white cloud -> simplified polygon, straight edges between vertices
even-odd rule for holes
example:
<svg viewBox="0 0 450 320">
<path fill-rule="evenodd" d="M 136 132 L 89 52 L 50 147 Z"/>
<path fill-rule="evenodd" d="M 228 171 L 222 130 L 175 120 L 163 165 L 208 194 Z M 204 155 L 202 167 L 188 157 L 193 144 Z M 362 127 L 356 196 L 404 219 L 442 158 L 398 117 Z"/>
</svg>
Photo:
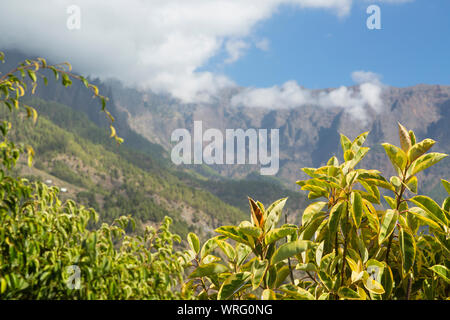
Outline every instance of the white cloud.
<svg viewBox="0 0 450 320">
<path fill-rule="evenodd" d="M 131 85 L 161 91 L 167 91 L 186 102 L 203 101 L 222 87 L 234 83 L 229 79 L 213 73 L 196 71 L 226 47 L 229 53 L 228 62 L 236 61 L 244 53 L 246 46 L 244 40 L 234 40 L 251 36 L 252 29 L 258 22 L 270 18 L 280 5 L 290 5 L 300 8 L 312 8 L 329 9 L 341 16 L 347 14 L 351 7 L 352 0 L 156 0 L 149 1 L 137 0 L 120 1 L 116 0 L 42 0 L 38 1 L 16 0 L 3 2 L 0 12 L 0 41 L 3 50 L 10 49 L 20 49 L 26 52 L 44 56 L 56 61 L 70 61 L 76 70 L 82 73 L 104 78 L 113 77 L 118 78 Z M 67 30 L 66 21 L 69 16 L 66 11 L 67 7 L 74 4 L 81 8 L 81 30 Z"/>
<path fill-rule="evenodd" d="M 365 0 L 365 2 L 369 2 L 374 3 L 378 2 L 379 3 L 384 3 L 397 4 L 401 4 L 415 1 L 413 0 Z"/>
<path fill-rule="evenodd" d="M 288 5 L 294 8 L 312 8 L 329 10 L 339 16 L 345 16 L 350 12 L 353 0 L 153 0 L 149 1 L 139 0 L 42 0 L 38 1 L 24 0 L 2 2 L 0 13 L 0 42 L 3 50 L 10 49 L 20 49 L 28 53 L 44 56 L 56 62 L 70 61 L 78 72 L 102 78 L 117 78 L 130 85 L 142 88 L 150 88 L 157 92 L 168 92 L 185 102 L 195 102 L 206 101 L 223 87 L 233 85 L 233 81 L 222 75 L 199 70 L 213 57 L 226 50 L 228 54 L 225 62 L 232 63 L 239 59 L 248 50 L 253 28 L 260 22 L 271 17 L 281 5 Z M 66 23 L 69 16 L 66 11 L 69 5 L 78 5 L 81 10 L 81 30 L 67 30 Z M 265 51 L 268 47 L 268 39 L 252 43 L 256 47 Z M 291 84 L 284 84 L 288 96 Z"/>
<path fill-rule="evenodd" d="M 368 71 L 358 70 L 360 71 L 354 71 L 351 76 L 353 81 L 358 84 L 367 83 L 367 82 L 381 84 L 381 75 Z"/>
<path fill-rule="evenodd" d="M 363 121 L 367 121 L 367 107 L 369 107 L 377 113 L 382 111 L 383 104 L 381 98 L 383 87 L 375 73 L 361 71 L 357 71 L 352 74 L 359 84 L 356 88 L 341 87 L 327 91 L 316 92 L 299 86 L 296 81 L 288 81 L 281 86 L 275 86 L 268 88 L 248 88 L 237 94 L 232 98 L 231 102 L 233 106 L 257 107 L 261 108 L 278 109 L 282 109 L 300 107 L 306 105 L 312 105 L 324 108 L 344 108 L 344 110 L 358 120 Z"/>
<path fill-rule="evenodd" d="M 251 46 L 246 42 L 242 40 L 239 40 L 233 39 L 228 41 L 227 42 L 225 46 L 227 52 L 229 56 L 225 61 L 225 63 L 232 63 L 236 61 L 244 55 L 246 50 Z"/>
<path fill-rule="evenodd" d="M 262 39 L 255 42 L 255 47 L 263 51 L 268 51 L 270 47 L 270 43 L 269 39 L 265 38 Z"/>
</svg>

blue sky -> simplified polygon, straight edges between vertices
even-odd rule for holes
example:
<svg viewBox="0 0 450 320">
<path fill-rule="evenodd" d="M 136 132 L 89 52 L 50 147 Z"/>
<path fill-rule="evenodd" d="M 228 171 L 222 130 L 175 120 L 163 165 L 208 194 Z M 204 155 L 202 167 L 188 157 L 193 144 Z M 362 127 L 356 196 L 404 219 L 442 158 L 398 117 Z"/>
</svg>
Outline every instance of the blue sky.
<svg viewBox="0 0 450 320">
<path fill-rule="evenodd" d="M 381 9 L 381 30 L 369 30 L 366 26 L 367 14 L 366 9 L 371 3 L 356 3 L 348 16 L 339 17 L 331 11 L 312 9 L 293 9 L 289 6 L 282 6 L 272 18 L 262 22 L 255 28 L 255 36 L 269 39 L 270 45 L 267 52 L 252 47 L 242 58 L 232 64 L 222 64 L 213 59 L 205 69 L 223 72 L 241 86 L 267 87 L 279 84 L 289 80 L 296 80 L 300 85 L 311 88 L 337 87 L 341 85 L 352 85 L 351 73 L 356 70 L 363 70 L 379 73 L 382 77 L 382 82 L 389 85 L 403 87 L 421 83 L 450 85 L 450 0 L 416 0 L 412 2 L 400 4 L 377 3 Z"/>
</svg>

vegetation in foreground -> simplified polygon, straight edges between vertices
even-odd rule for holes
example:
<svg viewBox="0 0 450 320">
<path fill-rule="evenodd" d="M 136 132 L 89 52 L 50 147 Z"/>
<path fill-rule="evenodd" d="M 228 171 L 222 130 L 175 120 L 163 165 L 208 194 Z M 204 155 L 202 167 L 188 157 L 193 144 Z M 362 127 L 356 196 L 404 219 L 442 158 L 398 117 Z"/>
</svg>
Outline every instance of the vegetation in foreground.
<svg viewBox="0 0 450 320">
<path fill-rule="evenodd" d="M 0 126 L 3 139 L 0 145 L 2 165 L 0 169 L 0 298 L 5 299 L 320 299 L 449 299 L 450 196 L 441 205 L 428 197 L 419 195 L 417 174 L 448 156 L 438 153 L 427 153 L 434 143 L 430 138 L 416 143 L 414 133 L 399 125 L 400 148 L 386 143 L 382 144 L 398 175 L 387 180 L 376 170 L 356 169 L 357 165 L 370 149 L 362 146 L 368 133 L 363 133 L 353 141 L 342 135 L 343 163 L 333 156 L 324 167 L 302 169 L 311 178 L 297 183 L 309 193 L 309 200 L 319 199 L 308 206 L 303 212 L 300 225 L 282 223 L 286 198 L 276 201 L 266 208 L 261 202 L 249 198 L 251 218 L 237 225 L 223 226 L 216 229 L 218 235 L 202 243 L 193 232 L 187 236 L 188 250 L 174 249 L 174 243 L 181 241 L 180 237 L 169 232 L 170 218 L 166 218 L 158 228 L 147 227 L 142 235 L 127 235 L 134 223 L 132 217 L 120 217 L 111 224 L 93 225 L 99 215 L 92 209 L 87 209 L 70 200 L 63 202 L 59 199 L 58 190 L 37 182 L 31 183 L 27 179 L 11 177 L 10 172 L 23 152 L 28 151 L 30 166 L 34 152 L 32 148 L 16 144 L 7 138 L 12 122 L 3 121 Z M 47 65 L 44 59 L 26 62 L 11 73 L 0 78 L 1 101 L 11 110 L 21 107 L 19 100 L 26 89 L 25 76 L 29 77 L 34 91 L 37 70 L 49 68 L 62 78 L 64 85 L 70 85 L 71 74 L 63 69 Z M 24 105 L 29 117 L 35 120 L 37 115 L 33 108 Z M 450 182 L 442 180 L 443 187 L 450 193 Z M 111 124 L 111 136 L 121 142 Z M 381 207 L 382 196 L 389 206 L 386 210 Z M 98 95 L 97 91 L 83 78 L 79 78 Z M 105 99 L 100 96 L 105 111 Z"/>
</svg>

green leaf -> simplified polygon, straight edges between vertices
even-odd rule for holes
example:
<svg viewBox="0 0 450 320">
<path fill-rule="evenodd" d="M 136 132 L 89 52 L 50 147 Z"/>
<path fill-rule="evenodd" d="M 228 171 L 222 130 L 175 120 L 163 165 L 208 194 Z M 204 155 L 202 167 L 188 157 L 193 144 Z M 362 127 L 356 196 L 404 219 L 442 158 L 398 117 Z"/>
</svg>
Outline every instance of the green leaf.
<svg viewBox="0 0 450 320">
<path fill-rule="evenodd" d="M 416 193 L 417 193 L 418 189 L 418 180 L 416 176 L 414 176 L 410 178 L 406 184 L 406 186 L 411 192 Z"/>
<path fill-rule="evenodd" d="M 333 282 L 327 273 L 323 271 L 319 271 L 318 276 L 321 281 L 329 291 L 331 291 L 333 287 Z"/>
<path fill-rule="evenodd" d="M 408 130 L 410 131 L 408 132 L 412 146 L 414 146 L 416 143 L 416 138 L 414 132 L 412 130 Z"/>
<path fill-rule="evenodd" d="M 297 231 L 297 227 L 293 226 L 283 226 L 283 227 L 275 229 L 272 230 L 267 233 L 265 237 L 265 241 L 266 245 L 268 245 L 276 241 L 294 233 Z"/>
<path fill-rule="evenodd" d="M 326 217 L 326 213 L 319 212 L 310 222 L 309 222 L 302 232 L 300 236 L 300 239 L 305 240 L 310 240 L 313 236 L 314 234 L 321 225 L 323 221 Z"/>
<path fill-rule="evenodd" d="M 274 284 L 274 288 L 277 288 L 282 285 L 285 280 L 289 275 L 291 271 L 288 265 L 284 265 L 284 266 L 276 270 L 276 280 Z"/>
<path fill-rule="evenodd" d="M 202 259 L 208 255 L 210 253 L 218 246 L 217 241 L 217 237 L 213 237 L 215 238 L 208 239 L 204 244 L 201 250 L 200 255 L 201 259 Z"/>
<path fill-rule="evenodd" d="M 443 179 L 441 179 L 441 181 L 445 189 L 450 196 L 450 182 L 447 181 Z"/>
<path fill-rule="evenodd" d="M 344 155 L 345 153 L 345 152 L 351 148 L 352 144 L 351 140 L 344 135 L 342 134 L 340 134 L 340 137 L 341 145 Z"/>
<path fill-rule="evenodd" d="M 214 274 L 218 274 L 223 273 L 228 271 L 227 267 L 221 264 L 215 263 L 209 263 L 211 264 L 202 265 L 198 267 L 190 274 L 189 278 L 196 278 L 214 275 Z"/>
<path fill-rule="evenodd" d="M 411 149 L 409 150 L 407 155 L 410 163 L 411 163 L 424 154 L 435 144 L 435 141 L 431 139 L 426 139 L 418 143 L 411 147 Z"/>
<path fill-rule="evenodd" d="M 381 144 L 384 148 L 390 160 L 394 167 L 397 171 L 400 171 L 404 169 L 407 163 L 407 156 L 405 152 L 401 149 L 393 145 L 386 143 Z"/>
<path fill-rule="evenodd" d="M 360 147 L 362 146 L 366 139 L 369 133 L 368 130 L 367 132 L 361 133 L 353 142 L 351 147 L 354 152 L 357 152 L 359 148 Z"/>
<path fill-rule="evenodd" d="M 236 253 L 233 247 L 228 242 L 220 240 L 217 240 L 217 244 L 230 260 L 234 260 L 236 256 Z"/>
<path fill-rule="evenodd" d="M 442 265 L 435 265 L 429 268 L 449 284 L 450 284 L 450 271 L 446 266 Z"/>
<path fill-rule="evenodd" d="M 343 299 L 356 300 L 357 300 L 361 299 L 360 295 L 355 291 L 351 289 L 348 287 L 341 287 L 340 289 L 339 287 L 338 293 L 339 297 Z"/>
<path fill-rule="evenodd" d="M 355 157 L 355 153 L 350 149 L 346 151 L 345 152 L 343 156 L 344 158 L 344 161 L 350 161 Z"/>
<path fill-rule="evenodd" d="M 448 156 L 447 154 L 437 153 L 430 153 L 423 155 L 420 157 L 415 161 L 413 166 L 411 166 L 411 175 L 415 175 L 419 172 L 424 170 L 432 166 Z"/>
<path fill-rule="evenodd" d="M 248 239 L 246 236 L 239 231 L 238 227 L 232 226 L 223 226 L 218 228 L 214 231 L 225 236 L 238 242 L 243 243 L 248 245 L 249 244 Z"/>
<path fill-rule="evenodd" d="M 385 291 L 382 285 L 378 282 L 374 280 L 369 277 L 365 282 L 364 280 L 364 285 L 367 290 L 375 294 L 381 294 L 385 293 Z"/>
<path fill-rule="evenodd" d="M 30 78 L 33 82 L 36 82 L 37 80 L 35 72 L 30 70 L 27 70 L 27 72 Z"/>
<path fill-rule="evenodd" d="M 261 283 L 263 279 L 269 264 L 268 260 L 266 260 L 260 261 L 259 259 L 255 259 L 253 263 L 252 268 L 252 284 L 253 290 L 257 289 Z"/>
<path fill-rule="evenodd" d="M 435 201 L 428 197 L 419 195 L 414 197 L 409 200 L 427 212 L 432 219 L 441 223 L 445 226 L 449 225 L 448 224 L 447 218 L 440 207 Z"/>
<path fill-rule="evenodd" d="M 325 241 L 322 241 L 319 245 L 316 250 L 315 257 L 316 264 L 320 266 L 320 265 L 322 258 L 324 249 Z"/>
<path fill-rule="evenodd" d="M 397 204 L 396 203 L 395 199 L 392 199 L 394 198 L 388 196 L 384 196 L 384 198 L 391 208 L 392 209 L 396 209 Z"/>
<path fill-rule="evenodd" d="M 400 178 L 396 176 L 392 176 L 390 179 L 390 183 L 396 188 L 396 190 L 400 189 L 400 188 L 402 184 L 402 182 Z"/>
<path fill-rule="evenodd" d="M 200 243 L 198 237 L 192 232 L 188 234 L 187 238 L 190 248 L 197 254 L 199 253 L 200 249 Z"/>
<path fill-rule="evenodd" d="M 0 278 L 0 294 L 2 294 L 6 291 L 7 287 L 7 284 L 5 279 L 4 278 Z"/>
<path fill-rule="evenodd" d="M 286 293 L 289 297 L 294 299 L 297 300 L 315 300 L 315 298 L 311 293 L 304 289 L 300 287 L 295 286 L 291 284 L 288 284 L 281 287 L 280 286 L 280 290 Z"/>
<path fill-rule="evenodd" d="M 219 300 L 228 300 L 232 298 L 235 294 L 244 289 L 247 284 L 251 281 L 251 272 L 243 272 L 241 273 L 237 273 L 230 276 L 224 281 L 218 293 L 217 298 Z"/>
<path fill-rule="evenodd" d="M 249 236 L 253 237 L 257 239 L 261 236 L 263 232 L 261 228 L 252 226 L 239 226 L 238 229 L 239 232 L 248 236 Z"/>
<path fill-rule="evenodd" d="M 356 153 L 352 160 L 351 160 L 349 164 L 349 168 L 354 168 L 364 157 L 368 152 L 371 149 L 367 147 L 361 147 Z"/>
<path fill-rule="evenodd" d="M 262 294 L 261 299 L 264 300 L 276 300 L 276 295 L 274 291 L 270 289 L 265 289 Z"/>
<path fill-rule="evenodd" d="M 267 218 L 264 224 L 264 229 L 266 232 L 270 230 L 275 227 L 278 223 L 282 213 L 282 211 L 285 205 L 288 198 L 283 198 L 272 203 L 266 211 L 267 215 Z"/>
<path fill-rule="evenodd" d="M 310 247 L 310 241 L 302 240 L 298 240 L 291 242 L 281 245 L 274 253 L 271 260 L 271 264 L 275 264 L 293 256 L 305 251 Z"/>
<path fill-rule="evenodd" d="M 352 212 L 352 216 L 354 221 L 357 228 L 359 228 L 361 222 L 363 211 L 363 206 L 362 199 L 361 195 L 357 192 L 352 192 L 351 194 Z"/>
<path fill-rule="evenodd" d="M 302 218 L 302 225 L 306 225 L 308 223 L 312 216 L 313 216 L 322 210 L 323 208 L 327 203 L 328 202 L 324 202 L 320 201 L 322 202 L 317 202 L 313 203 L 306 208 L 303 213 Z"/>
<path fill-rule="evenodd" d="M 402 263 L 404 274 L 406 274 L 410 271 L 414 264 L 416 252 L 416 246 L 414 236 L 409 232 L 402 227 L 401 226 L 400 231 L 399 239 L 402 257 Z"/>
<path fill-rule="evenodd" d="M 350 172 L 345 176 L 346 184 L 347 186 L 351 186 L 354 182 L 358 175 L 358 172 L 356 171 L 352 171 Z"/>
<path fill-rule="evenodd" d="M 334 156 L 330 158 L 327 163 L 327 166 L 333 166 L 337 167 L 339 166 L 339 162 L 336 156 Z"/>
<path fill-rule="evenodd" d="M 395 188 L 382 176 L 378 173 L 370 172 L 361 172 L 358 177 L 358 180 L 361 181 L 361 180 L 369 184 L 372 184 L 395 192 Z"/>
<path fill-rule="evenodd" d="M 376 295 L 384 294 L 385 292 L 384 288 L 378 280 L 381 278 L 381 272 L 384 270 L 380 269 L 385 267 L 382 264 L 375 260 L 368 260 L 375 264 L 371 266 L 377 271 L 374 276 L 370 275 L 369 274 L 368 272 L 364 272 L 364 279 L 363 283 L 365 288 L 370 292 L 373 294 L 378 294 Z M 370 266 L 368 266 L 368 270 L 370 271 Z"/>
<path fill-rule="evenodd" d="M 67 87 L 71 85 L 72 83 L 72 82 L 70 78 L 66 73 L 62 73 L 62 82 L 63 86 Z"/>
<path fill-rule="evenodd" d="M 450 196 L 448 197 L 444 200 L 444 201 L 442 205 L 442 209 L 446 215 L 448 221 L 450 218 L 450 213 L 449 215 L 450 209 Z"/>
<path fill-rule="evenodd" d="M 418 207 L 408 208 L 408 212 L 418 218 L 422 223 L 423 224 L 439 231 L 443 232 L 443 230 L 440 226 L 440 225 L 430 218 L 426 211 L 421 208 Z"/>
<path fill-rule="evenodd" d="M 337 231 L 341 214 L 346 211 L 347 206 L 347 202 L 343 201 L 339 201 L 338 203 L 333 206 L 330 212 L 329 217 L 328 225 L 329 227 L 329 231 L 333 234 Z"/>
<path fill-rule="evenodd" d="M 310 191 L 315 194 L 324 196 L 325 198 L 328 193 L 328 190 L 324 188 L 315 185 L 311 185 L 309 184 L 302 187 L 301 186 L 301 190 L 308 191 Z"/>
<path fill-rule="evenodd" d="M 397 221 L 398 219 L 398 210 L 388 209 L 385 213 L 382 220 L 381 225 L 380 232 L 378 240 L 379 245 L 380 245 L 390 236 L 394 229 Z"/>
<path fill-rule="evenodd" d="M 407 153 L 410 149 L 412 145 L 410 135 L 409 137 L 409 133 L 404 126 L 402 126 L 399 122 L 398 124 L 399 136 L 402 150 Z"/>
<path fill-rule="evenodd" d="M 236 262 L 237 266 L 239 266 L 243 264 L 251 252 L 252 251 L 251 247 L 248 246 L 241 243 L 239 243 L 236 247 Z"/>
</svg>

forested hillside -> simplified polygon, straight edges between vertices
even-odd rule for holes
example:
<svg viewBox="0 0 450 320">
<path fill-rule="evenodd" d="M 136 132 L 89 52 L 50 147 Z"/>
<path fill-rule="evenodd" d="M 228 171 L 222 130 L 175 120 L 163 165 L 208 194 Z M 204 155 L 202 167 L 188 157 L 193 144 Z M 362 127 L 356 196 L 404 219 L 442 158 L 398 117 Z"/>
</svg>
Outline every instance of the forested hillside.
<svg viewBox="0 0 450 320">
<path fill-rule="evenodd" d="M 166 214 L 174 219 L 174 231 L 185 236 L 190 230 L 205 235 L 211 233 L 214 228 L 224 223 L 232 223 L 242 219 L 247 203 L 246 196 L 264 196 L 273 200 L 283 195 L 290 195 L 291 220 L 298 220 L 300 210 L 306 201 L 299 193 L 289 192 L 278 184 L 252 177 L 245 181 L 226 179 L 209 180 L 188 170 L 181 171 L 162 163 L 163 154 L 144 152 L 135 149 L 125 142 L 119 146 L 111 140 L 106 130 L 99 127 L 88 119 L 86 115 L 56 102 L 49 102 L 31 97 L 27 102 L 38 110 L 40 115 L 36 126 L 3 108 L 2 114 L 13 123 L 13 134 L 14 140 L 32 145 L 36 152 L 35 165 L 30 169 L 24 163 L 18 167 L 18 174 L 23 174 L 33 180 L 51 181 L 50 185 L 54 185 L 67 190 L 61 197 L 73 199 L 97 210 L 104 221 L 110 221 L 124 214 L 129 214 L 137 219 L 139 231 L 143 225 L 159 222 Z M 154 150 L 158 150 L 156 146 L 149 144 Z"/>
</svg>

